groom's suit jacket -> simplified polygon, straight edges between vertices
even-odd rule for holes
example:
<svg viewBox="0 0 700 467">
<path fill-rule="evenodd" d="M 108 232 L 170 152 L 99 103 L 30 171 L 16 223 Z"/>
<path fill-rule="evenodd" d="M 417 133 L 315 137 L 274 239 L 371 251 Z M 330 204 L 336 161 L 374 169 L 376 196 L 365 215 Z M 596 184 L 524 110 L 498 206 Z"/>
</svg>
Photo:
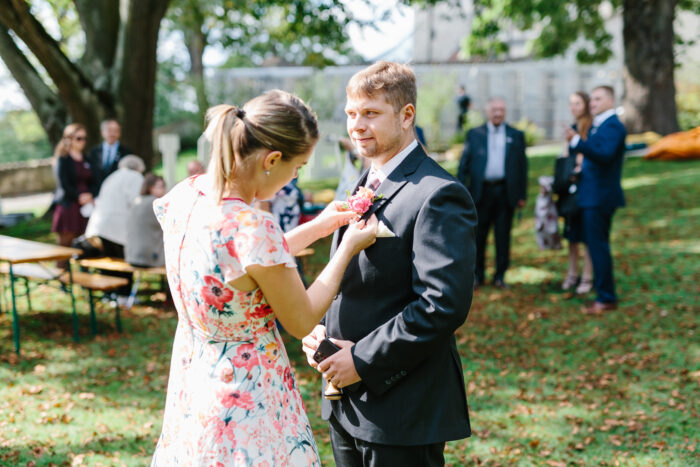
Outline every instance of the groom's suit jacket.
<svg viewBox="0 0 700 467">
<path fill-rule="evenodd" d="M 355 365 L 362 382 L 349 387 L 340 401 L 323 400 L 322 409 L 324 420 L 333 415 L 353 437 L 371 442 L 394 445 L 420 445 L 463 438 L 471 435 L 465 389 L 460 358 L 457 351 L 454 331 L 466 320 L 472 297 L 475 245 L 476 212 L 471 198 L 464 186 L 445 171 L 417 146 L 376 190 L 383 198 L 375 202 L 366 215 L 374 214 L 396 234 L 396 238 L 378 238 L 374 244 L 354 257 L 344 274 L 339 292 L 326 314 L 325 321 L 328 336 L 355 342 L 352 352 Z M 333 253 L 346 229 L 340 229 L 334 236 Z M 364 185 L 367 172 L 358 181 L 358 186 Z"/>
</svg>

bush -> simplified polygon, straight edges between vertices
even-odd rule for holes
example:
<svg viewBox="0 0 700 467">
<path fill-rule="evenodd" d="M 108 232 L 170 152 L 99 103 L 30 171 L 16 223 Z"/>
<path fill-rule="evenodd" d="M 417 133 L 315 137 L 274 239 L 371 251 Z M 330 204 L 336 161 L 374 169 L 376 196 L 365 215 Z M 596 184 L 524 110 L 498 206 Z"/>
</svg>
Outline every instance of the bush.
<svg viewBox="0 0 700 467">
<path fill-rule="evenodd" d="M 525 134 L 525 142 L 527 147 L 534 146 L 538 142 L 542 140 L 544 136 L 544 130 L 539 127 L 535 124 L 526 118 L 523 118 L 517 122 L 512 125 L 521 131 Z"/>
<path fill-rule="evenodd" d="M 0 120 L 0 163 L 23 161 L 51 157 L 52 149 L 35 112 L 24 110 L 19 110 L 6 113 Z"/>
<path fill-rule="evenodd" d="M 700 85 L 688 85 L 684 86 L 679 86 L 679 91 L 676 95 L 676 99 L 678 111 L 678 119 L 679 125 L 682 131 L 686 131 L 700 126 Z"/>
</svg>

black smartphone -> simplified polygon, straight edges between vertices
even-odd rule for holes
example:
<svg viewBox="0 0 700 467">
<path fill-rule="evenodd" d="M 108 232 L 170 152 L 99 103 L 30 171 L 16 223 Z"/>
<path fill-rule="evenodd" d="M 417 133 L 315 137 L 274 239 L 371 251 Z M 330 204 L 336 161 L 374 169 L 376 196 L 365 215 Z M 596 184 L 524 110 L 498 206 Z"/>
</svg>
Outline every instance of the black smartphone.
<svg viewBox="0 0 700 467">
<path fill-rule="evenodd" d="M 322 362 L 325 359 L 340 350 L 340 348 L 328 339 L 325 339 L 320 342 L 318 347 L 316 351 L 313 356 L 313 359 L 318 363 Z"/>
</svg>

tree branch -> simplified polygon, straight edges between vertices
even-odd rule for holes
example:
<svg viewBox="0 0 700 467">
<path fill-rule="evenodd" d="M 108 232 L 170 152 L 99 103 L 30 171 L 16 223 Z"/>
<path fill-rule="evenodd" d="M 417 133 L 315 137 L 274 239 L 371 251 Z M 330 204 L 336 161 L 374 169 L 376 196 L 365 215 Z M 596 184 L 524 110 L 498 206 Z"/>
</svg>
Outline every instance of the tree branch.
<svg viewBox="0 0 700 467">
<path fill-rule="evenodd" d="M 30 63 L 24 54 L 18 47 L 6 28 L 0 24 L 0 57 L 20 86 L 40 120 L 43 127 L 51 143 L 55 144 L 60 140 L 66 120 L 66 108 L 57 95 L 43 80 L 36 69 Z"/>
<path fill-rule="evenodd" d="M 80 22 L 85 33 L 85 53 L 83 58 L 84 64 L 94 71 L 93 76 L 98 76 L 113 67 L 117 48 L 120 22 L 119 0 L 73 0 L 78 13 Z"/>
<path fill-rule="evenodd" d="M 0 3 L 0 22 L 13 31 L 23 41 L 44 67 L 56 86 L 59 96 L 68 108 L 70 114 L 75 121 L 89 122 L 95 119 L 94 106 L 84 105 L 91 100 L 97 100 L 92 84 L 85 76 L 64 54 L 57 43 L 30 12 L 28 4 L 22 0 L 5 0 Z"/>
</svg>

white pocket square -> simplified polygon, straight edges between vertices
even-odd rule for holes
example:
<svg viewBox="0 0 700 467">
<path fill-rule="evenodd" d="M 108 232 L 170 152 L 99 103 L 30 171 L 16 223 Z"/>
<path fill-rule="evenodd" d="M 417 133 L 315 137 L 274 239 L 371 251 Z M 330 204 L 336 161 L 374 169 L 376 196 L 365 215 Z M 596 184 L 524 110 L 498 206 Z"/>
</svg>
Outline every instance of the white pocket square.
<svg viewBox="0 0 700 467">
<path fill-rule="evenodd" d="M 396 237 L 396 235 L 382 222 L 384 221 L 379 221 L 377 231 L 377 238 L 389 238 Z"/>
</svg>

